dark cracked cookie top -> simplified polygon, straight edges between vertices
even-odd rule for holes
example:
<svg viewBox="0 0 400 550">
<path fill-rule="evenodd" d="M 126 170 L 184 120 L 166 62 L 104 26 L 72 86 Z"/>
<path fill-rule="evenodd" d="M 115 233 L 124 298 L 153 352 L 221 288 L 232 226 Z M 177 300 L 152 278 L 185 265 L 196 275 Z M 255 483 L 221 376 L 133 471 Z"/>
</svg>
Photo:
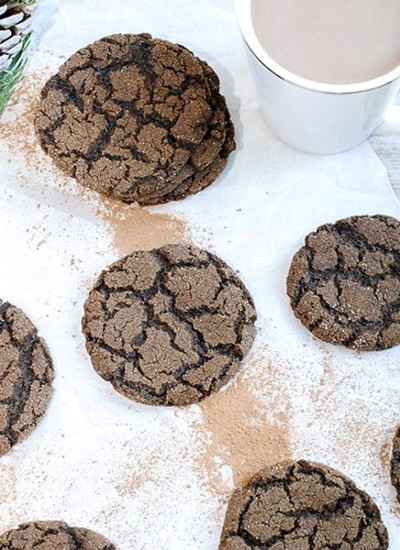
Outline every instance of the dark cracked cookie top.
<svg viewBox="0 0 400 550">
<path fill-rule="evenodd" d="M 36 328 L 20 309 L 8 303 L 0 301 L 0 454 L 6 453 L 15 444 L 30 433 L 35 427 L 45 412 L 51 395 L 51 385 L 54 375 L 52 362 L 48 351 L 43 339 L 38 336 Z"/>
<path fill-rule="evenodd" d="M 392 483 L 395 488 L 397 493 L 397 497 L 400 503 L 400 426 L 399 426 L 393 439 L 390 465 L 391 479 Z"/>
<path fill-rule="evenodd" d="M 135 252 L 113 264 L 100 275 L 84 306 L 85 312 L 82 325 L 88 351 L 95 369 L 104 379 L 110 381 L 116 390 L 131 398 L 144 403 L 162 405 L 185 405 L 195 402 L 216 391 L 234 375 L 254 339 L 256 314 L 252 298 L 234 271 L 219 258 L 210 253 L 192 246 L 169 245 L 147 252 Z"/>
<path fill-rule="evenodd" d="M 305 245 L 296 253 L 291 264 L 287 280 L 287 290 L 294 313 L 316 337 L 329 342 L 360 350 L 380 350 L 391 347 L 400 343 L 400 223 L 395 219 L 384 215 L 368 216 L 364 215 L 342 219 L 333 224 L 325 224 L 306 237 Z"/>
<path fill-rule="evenodd" d="M 183 46 L 152 38 L 149 34 L 133 35 L 127 34 L 106 37 L 80 50 L 72 56 L 46 84 L 41 95 L 41 102 L 35 123 L 42 147 L 65 173 L 76 178 L 79 182 L 111 197 L 127 202 L 137 201 L 141 204 L 155 204 L 186 197 L 211 184 L 222 170 L 231 151 L 235 148 L 234 131 L 225 100 L 219 92 L 219 79 L 212 69 Z"/>
<path fill-rule="evenodd" d="M 304 461 L 283 463 L 263 470 L 254 476 L 245 488 L 236 490 L 230 499 L 221 538 L 219 550 L 334 550 L 384 550 L 388 548 L 388 534 L 382 522 L 378 508 L 367 494 L 357 488 L 353 482 L 338 472 L 328 467 Z"/>
<path fill-rule="evenodd" d="M 73 527 L 69 527 L 65 522 L 56 521 L 38 522 L 25 523 L 14 529 L 9 531 L 0 536 L 0 550 L 116 550 L 116 546 L 102 536 L 92 531 L 85 529 Z"/>
</svg>

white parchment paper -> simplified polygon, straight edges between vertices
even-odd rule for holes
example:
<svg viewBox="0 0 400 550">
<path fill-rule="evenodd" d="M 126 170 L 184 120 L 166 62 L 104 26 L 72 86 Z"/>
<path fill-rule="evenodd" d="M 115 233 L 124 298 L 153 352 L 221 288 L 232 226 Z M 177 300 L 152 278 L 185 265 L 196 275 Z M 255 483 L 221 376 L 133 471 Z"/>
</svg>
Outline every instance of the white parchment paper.
<svg viewBox="0 0 400 550">
<path fill-rule="evenodd" d="M 189 223 L 194 242 L 215 251 L 239 272 L 256 300 L 259 333 L 254 348 L 258 360 L 242 365 L 262 380 L 266 371 L 274 374 L 274 386 L 249 387 L 259 399 L 272 404 L 265 416 L 273 418 L 276 406 L 287 414 L 291 455 L 326 463 L 348 475 L 377 501 L 390 534 L 390 550 L 400 550 L 400 509 L 391 486 L 387 462 L 388 446 L 400 418 L 400 349 L 361 354 L 315 341 L 292 315 L 285 292 L 285 279 L 292 255 L 302 245 L 305 235 L 321 224 L 354 214 L 379 213 L 400 217 L 400 206 L 391 188 L 385 170 L 368 144 L 336 156 L 317 157 L 296 152 L 278 141 L 264 124 L 236 25 L 232 0 L 60 0 L 55 21 L 30 62 L 29 73 L 51 75 L 63 60 L 79 48 L 107 34 L 123 32 L 149 32 L 158 37 L 181 43 L 209 62 L 217 72 L 236 126 L 237 150 L 231 157 L 224 173 L 214 185 L 191 199 L 151 209 L 156 212 L 174 213 Z M 16 151 L 10 136 L 0 142 L 0 296 L 18 305 L 32 318 L 50 347 L 56 369 L 55 392 L 45 419 L 29 438 L 0 459 L 0 532 L 32 519 L 62 519 L 73 525 L 93 528 L 111 539 L 120 550 L 211 550 L 217 548 L 225 507 L 207 484 L 196 465 L 203 441 L 193 423 L 201 421 L 201 408 L 195 405 L 181 410 L 141 406 L 120 396 L 92 370 L 80 330 L 83 301 L 100 270 L 118 257 L 108 225 L 98 214 L 100 201 L 95 193 L 81 193 L 74 181 L 62 176 L 43 153 L 38 152 L 40 163 L 28 164 L 23 142 Z M 15 129 L 25 106 L 20 103 L 10 108 L 0 123 L 14 124 Z M 228 486 L 227 495 L 233 488 L 232 476 L 225 464 L 216 462 Z"/>
</svg>

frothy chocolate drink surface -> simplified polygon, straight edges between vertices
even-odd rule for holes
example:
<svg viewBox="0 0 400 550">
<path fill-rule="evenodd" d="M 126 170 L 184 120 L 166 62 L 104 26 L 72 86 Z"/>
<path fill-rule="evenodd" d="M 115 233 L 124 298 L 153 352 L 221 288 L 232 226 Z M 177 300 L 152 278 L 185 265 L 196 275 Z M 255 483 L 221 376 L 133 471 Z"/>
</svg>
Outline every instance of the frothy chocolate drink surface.
<svg viewBox="0 0 400 550">
<path fill-rule="evenodd" d="M 392 70 L 400 65 L 400 0 L 252 0 L 252 19 L 254 28 L 259 41 L 271 58 L 283 67 L 297 75 L 314 81 L 335 84 L 351 84 L 376 78 Z"/>
</svg>

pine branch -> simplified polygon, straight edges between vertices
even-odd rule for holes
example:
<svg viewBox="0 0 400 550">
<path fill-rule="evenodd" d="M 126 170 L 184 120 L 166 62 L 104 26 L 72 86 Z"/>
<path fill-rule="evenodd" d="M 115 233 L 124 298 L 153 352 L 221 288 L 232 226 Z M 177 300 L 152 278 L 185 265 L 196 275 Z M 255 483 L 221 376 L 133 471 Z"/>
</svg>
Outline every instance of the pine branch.
<svg viewBox="0 0 400 550">
<path fill-rule="evenodd" d="M 35 0 L 15 0 L 12 2 L 10 2 L 7 4 L 9 9 L 20 6 L 21 4 L 25 4 L 28 6 L 33 5 L 36 3 Z"/>
<path fill-rule="evenodd" d="M 7 70 L 0 71 L 0 114 L 2 113 L 6 105 L 23 73 L 26 63 L 26 59 L 24 54 L 30 42 L 32 32 L 30 32 L 24 37 L 22 48 L 13 58 Z"/>
<path fill-rule="evenodd" d="M 23 38 L 21 50 L 12 57 L 7 68 L 8 69 L 0 70 L 0 116 L 3 111 L 15 88 L 23 73 L 26 63 L 26 57 L 25 53 L 31 38 L 31 32 L 28 32 Z M 29 8 L 35 4 L 37 0 L 9 0 L 6 5 L 9 14 L 12 10 L 26 13 L 24 8 Z M 0 29 L 1 27 L 1 19 L 0 21 Z"/>
</svg>

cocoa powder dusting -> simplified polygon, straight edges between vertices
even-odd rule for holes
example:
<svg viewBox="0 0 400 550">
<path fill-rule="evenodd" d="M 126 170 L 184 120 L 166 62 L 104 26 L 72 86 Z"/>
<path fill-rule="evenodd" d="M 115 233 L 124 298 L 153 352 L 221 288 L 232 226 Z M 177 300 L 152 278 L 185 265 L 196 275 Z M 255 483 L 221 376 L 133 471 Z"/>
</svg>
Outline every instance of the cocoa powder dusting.
<svg viewBox="0 0 400 550">
<path fill-rule="evenodd" d="M 389 443 L 385 442 L 380 448 L 379 452 L 379 456 L 381 464 L 383 469 L 387 470 L 389 469 L 390 459 L 390 455 L 391 447 Z"/>
<path fill-rule="evenodd" d="M 0 496 L 0 521 L 4 522 L 4 518 L 5 516 L 4 512 L 7 502 L 16 502 L 18 493 L 17 488 L 17 473 L 15 468 L 12 464 L 2 463 L 0 469 L 0 481 L 2 489 Z"/>
<path fill-rule="evenodd" d="M 105 221 L 109 223 L 113 233 L 114 246 L 124 255 L 139 250 L 150 250 L 167 244 L 188 243 L 190 239 L 189 230 L 183 221 L 168 214 L 152 213 L 148 209 L 134 205 L 127 205 L 113 201 L 101 196 L 101 202 L 104 207 L 99 213 Z"/>
<path fill-rule="evenodd" d="M 0 139 L 5 141 L 8 147 L 13 153 L 23 156 L 24 164 L 31 168 L 36 168 L 40 173 L 41 169 L 39 155 L 41 151 L 38 141 L 36 137 L 33 124 L 37 107 L 39 102 L 40 90 L 47 77 L 47 68 L 34 72 L 22 79 L 3 115 L 0 122 Z"/>
<path fill-rule="evenodd" d="M 200 403 L 202 414 L 202 421 L 196 425 L 199 431 L 209 432 L 209 437 L 206 441 L 206 448 L 202 458 L 208 481 L 209 488 L 224 501 L 229 496 L 231 488 L 222 479 L 221 469 L 216 466 L 226 465 L 231 468 L 234 487 L 244 485 L 254 473 L 261 469 L 292 457 L 289 441 L 289 413 L 281 410 L 277 403 L 271 402 L 269 408 L 264 399 L 257 398 L 257 391 L 263 386 L 271 389 L 271 396 L 276 391 L 270 383 L 271 374 L 274 368 L 272 364 L 266 364 L 264 356 L 254 357 L 226 390 L 212 396 Z M 257 367 L 263 365 L 264 376 Z M 274 410 L 273 420 L 268 414 Z"/>
</svg>

